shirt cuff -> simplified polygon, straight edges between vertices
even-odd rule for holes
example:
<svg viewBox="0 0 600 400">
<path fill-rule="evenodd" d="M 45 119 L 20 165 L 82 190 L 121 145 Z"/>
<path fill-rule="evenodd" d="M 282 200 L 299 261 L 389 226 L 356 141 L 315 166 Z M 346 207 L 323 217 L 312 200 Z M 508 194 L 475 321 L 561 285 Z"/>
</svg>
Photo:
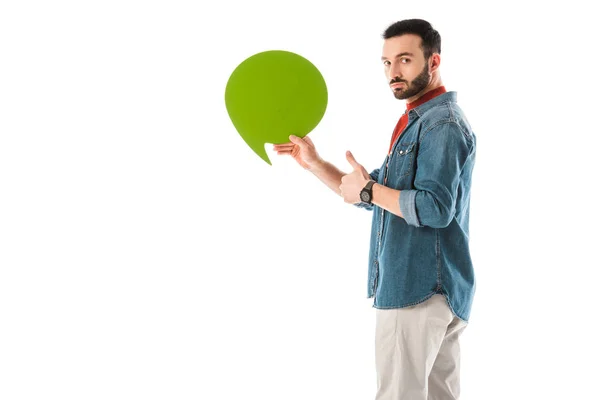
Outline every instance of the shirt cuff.
<svg viewBox="0 0 600 400">
<path fill-rule="evenodd" d="M 417 190 L 401 190 L 399 205 L 400 205 L 400 210 L 407 224 L 417 227 L 422 227 L 418 219 L 416 208 L 416 198 Z"/>
<path fill-rule="evenodd" d="M 373 204 L 367 204 L 360 202 L 359 203 L 355 203 L 353 204 L 355 207 L 365 209 L 369 211 L 373 210 L 374 206 Z"/>
</svg>

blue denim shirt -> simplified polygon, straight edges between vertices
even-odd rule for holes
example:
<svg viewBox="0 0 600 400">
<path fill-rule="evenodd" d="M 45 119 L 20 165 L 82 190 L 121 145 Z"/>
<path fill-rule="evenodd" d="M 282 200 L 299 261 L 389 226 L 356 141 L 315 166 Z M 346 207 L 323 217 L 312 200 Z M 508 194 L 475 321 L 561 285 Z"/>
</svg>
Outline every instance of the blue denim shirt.
<svg viewBox="0 0 600 400">
<path fill-rule="evenodd" d="M 444 294 L 453 313 L 463 320 L 468 321 L 475 289 L 475 279 L 469 246 L 469 215 L 471 180 L 475 159 L 476 139 L 466 118 L 456 101 L 456 92 L 446 92 L 409 111 L 407 126 L 380 167 L 370 173 L 371 178 L 382 185 L 387 175 L 387 186 L 400 191 L 400 209 L 404 218 L 399 217 L 375 205 L 356 204 L 357 206 L 373 211 L 368 270 L 368 298 L 374 297 L 373 307 L 382 309 L 403 307 L 417 304 L 426 300 L 437 293 Z"/>
</svg>

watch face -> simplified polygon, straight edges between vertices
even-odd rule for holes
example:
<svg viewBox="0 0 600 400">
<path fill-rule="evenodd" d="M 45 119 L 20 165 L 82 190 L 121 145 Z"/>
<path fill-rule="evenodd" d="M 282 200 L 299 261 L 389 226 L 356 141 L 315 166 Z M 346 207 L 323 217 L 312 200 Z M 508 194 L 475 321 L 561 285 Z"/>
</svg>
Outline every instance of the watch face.
<svg viewBox="0 0 600 400">
<path fill-rule="evenodd" d="M 362 200 L 366 202 L 369 201 L 370 196 L 369 195 L 367 192 L 362 192 L 361 195 L 360 194 Z"/>
</svg>

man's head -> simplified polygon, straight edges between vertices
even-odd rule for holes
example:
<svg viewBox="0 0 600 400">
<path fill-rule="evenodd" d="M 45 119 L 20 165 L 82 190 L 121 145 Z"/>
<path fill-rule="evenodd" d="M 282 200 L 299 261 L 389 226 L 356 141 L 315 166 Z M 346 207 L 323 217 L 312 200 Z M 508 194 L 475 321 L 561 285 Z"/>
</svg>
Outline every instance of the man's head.
<svg viewBox="0 0 600 400">
<path fill-rule="evenodd" d="M 440 34 L 426 21 L 418 19 L 409 19 L 396 22 L 388 27 L 382 35 L 384 40 L 382 59 L 384 65 L 386 76 L 396 99 L 409 99 L 421 93 L 431 82 L 433 77 L 439 74 L 438 68 L 440 63 L 441 43 Z"/>
</svg>

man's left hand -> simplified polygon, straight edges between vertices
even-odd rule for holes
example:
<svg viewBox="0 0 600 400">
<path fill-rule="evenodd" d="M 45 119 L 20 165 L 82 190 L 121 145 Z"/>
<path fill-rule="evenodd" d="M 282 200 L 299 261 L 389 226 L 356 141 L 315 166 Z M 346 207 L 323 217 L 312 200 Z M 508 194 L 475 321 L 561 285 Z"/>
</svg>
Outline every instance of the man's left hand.
<svg viewBox="0 0 600 400">
<path fill-rule="evenodd" d="M 353 168 L 353 172 L 342 177 L 340 188 L 341 195 L 346 203 L 356 204 L 361 202 L 360 197 L 360 192 L 371 178 L 365 168 L 357 162 L 351 152 L 347 150 L 346 157 L 348 161 Z"/>
</svg>

